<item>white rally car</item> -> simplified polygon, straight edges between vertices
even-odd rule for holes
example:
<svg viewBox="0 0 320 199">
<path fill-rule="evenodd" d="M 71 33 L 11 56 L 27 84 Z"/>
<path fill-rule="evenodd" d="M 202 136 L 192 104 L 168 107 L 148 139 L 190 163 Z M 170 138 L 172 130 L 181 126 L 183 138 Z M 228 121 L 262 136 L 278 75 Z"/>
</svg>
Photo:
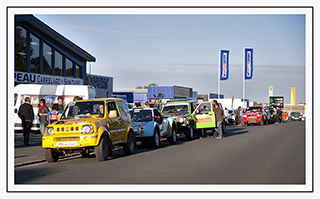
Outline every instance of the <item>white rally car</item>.
<svg viewBox="0 0 320 199">
<path fill-rule="evenodd" d="M 132 124 L 134 130 L 136 141 L 141 141 L 142 143 L 147 142 L 154 148 L 159 148 L 160 144 L 160 137 L 166 137 L 170 144 L 175 144 L 177 139 L 176 131 L 177 125 L 176 121 L 172 118 L 163 119 L 161 114 L 158 109 L 152 108 L 133 108 L 130 112 Z"/>
</svg>

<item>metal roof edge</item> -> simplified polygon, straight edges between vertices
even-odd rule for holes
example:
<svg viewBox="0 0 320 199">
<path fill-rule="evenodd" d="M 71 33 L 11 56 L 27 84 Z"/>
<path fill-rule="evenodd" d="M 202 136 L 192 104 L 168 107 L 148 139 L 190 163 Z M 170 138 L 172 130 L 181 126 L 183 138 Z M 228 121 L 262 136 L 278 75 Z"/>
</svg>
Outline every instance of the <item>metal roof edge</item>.
<svg viewBox="0 0 320 199">
<path fill-rule="evenodd" d="M 71 47 L 75 53 L 82 57 L 87 61 L 94 62 L 96 61 L 96 58 L 68 39 L 59 33 L 43 22 L 37 18 L 33 15 L 15 15 L 15 21 L 26 21 L 37 28 L 41 31 L 45 32 L 50 34 L 48 35 L 52 37 L 63 45 L 70 49 Z"/>
</svg>

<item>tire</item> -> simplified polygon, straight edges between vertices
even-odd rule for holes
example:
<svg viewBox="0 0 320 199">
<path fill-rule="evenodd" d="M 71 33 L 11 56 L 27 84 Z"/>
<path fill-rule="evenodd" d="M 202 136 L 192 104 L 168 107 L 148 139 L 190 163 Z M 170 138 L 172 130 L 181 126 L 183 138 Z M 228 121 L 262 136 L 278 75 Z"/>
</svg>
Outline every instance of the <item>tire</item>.
<svg viewBox="0 0 320 199">
<path fill-rule="evenodd" d="M 191 140 L 192 140 L 194 135 L 193 128 L 191 127 L 189 128 L 187 128 L 186 131 L 186 139 L 190 141 Z"/>
<path fill-rule="evenodd" d="M 149 143 L 152 147 L 157 149 L 158 148 L 160 147 L 160 139 L 159 130 L 156 128 L 154 131 L 154 135 L 150 138 Z"/>
<path fill-rule="evenodd" d="M 45 158 L 49 163 L 56 162 L 58 161 L 59 157 L 58 153 L 54 152 L 53 149 L 45 148 L 44 149 L 44 154 Z"/>
<path fill-rule="evenodd" d="M 108 138 L 104 133 L 101 137 L 99 145 L 95 147 L 95 151 L 96 157 L 99 161 L 104 161 L 108 159 L 109 155 L 109 147 L 110 143 Z"/>
<path fill-rule="evenodd" d="M 177 139 L 177 134 L 175 126 L 173 126 L 172 131 L 172 136 L 170 137 L 168 137 L 168 142 L 172 145 L 176 143 Z"/>
<path fill-rule="evenodd" d="M 136 144 L 135 143 L 135 137 L 131 131 L 128 134 L 127 144 L 126 142 L 123 146 L 124 153 L 127 155 L 130 155 L 134 153 Z"/>
</svg>

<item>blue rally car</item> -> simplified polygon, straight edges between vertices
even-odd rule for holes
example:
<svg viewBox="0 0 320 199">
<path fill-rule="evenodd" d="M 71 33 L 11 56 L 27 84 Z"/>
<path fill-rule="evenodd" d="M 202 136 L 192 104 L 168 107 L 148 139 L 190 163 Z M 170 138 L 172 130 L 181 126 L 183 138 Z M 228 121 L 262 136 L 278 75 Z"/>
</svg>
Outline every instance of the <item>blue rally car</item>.
<svg viewBox="0 0 320 199">
<path fill-rule="evenodd" d="M 143 143 L 148 142 L 151 146 L 155 148 L 159 148 L 160 144 L 160 137 L 166 137 L 170 144 L 175 144 L 177 139 L 177 126 L 176 121 L 172 118 L 168 118 L 164 119 L 158 109 L 152 108 L 133 108 L 130 112 L 132 124 L 134 130 L 135 136 L 137 141 L 141 141 Z"/>
</svg>

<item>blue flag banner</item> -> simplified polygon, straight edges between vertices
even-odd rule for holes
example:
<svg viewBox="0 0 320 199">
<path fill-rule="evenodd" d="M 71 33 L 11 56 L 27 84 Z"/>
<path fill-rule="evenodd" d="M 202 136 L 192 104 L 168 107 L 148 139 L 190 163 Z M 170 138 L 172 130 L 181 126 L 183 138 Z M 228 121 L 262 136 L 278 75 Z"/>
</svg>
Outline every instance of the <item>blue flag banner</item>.
<svg viewBox="0 0 320 199">
<path fill-rule="evenodd" d="M 220 50 L 220 80 L 227 80 L 229 77 L 229 50 Z"/>
<path fill-rule="evenodd" d="M 253 75 L 253 49 L 251 48 L 245 48 L 244 59 L 245 61 L 245 68 L 244 73 L 245 79 L 252 79 Z"/>
</svg>

